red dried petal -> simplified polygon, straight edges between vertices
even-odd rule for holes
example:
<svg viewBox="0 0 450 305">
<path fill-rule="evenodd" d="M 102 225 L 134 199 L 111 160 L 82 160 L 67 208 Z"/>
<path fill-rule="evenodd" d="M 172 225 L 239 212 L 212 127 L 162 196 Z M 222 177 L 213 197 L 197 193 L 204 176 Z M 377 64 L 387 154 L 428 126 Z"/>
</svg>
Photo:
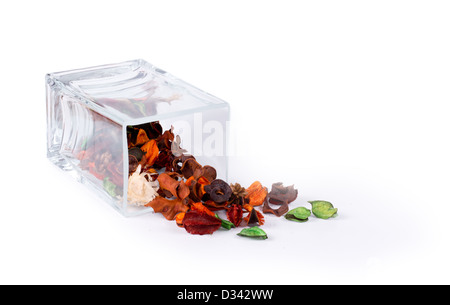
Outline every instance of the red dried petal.
<svg viewBox="0 0 450 305">
<path fill-rule="evenodd" d="M 232 204 L 230 208 L 227 211 L 227 216 L 228 220 L 234 224 L 237 228 L 239 226 L 242 220 L 243 216 L 243 210 L 241 205 L 237 204 Z"/>
<path fill-rule="evenodd" d="M 211 234 L 217 230 L 221 227 L 221 220 L 217 218 L 204 213 L 201 213 L 195 210 L 193 210 L 186 213 L 183 219 L 183 225 L 187 232 L 191 234 L 199 234 L 197 235 Z"/>
</svg>

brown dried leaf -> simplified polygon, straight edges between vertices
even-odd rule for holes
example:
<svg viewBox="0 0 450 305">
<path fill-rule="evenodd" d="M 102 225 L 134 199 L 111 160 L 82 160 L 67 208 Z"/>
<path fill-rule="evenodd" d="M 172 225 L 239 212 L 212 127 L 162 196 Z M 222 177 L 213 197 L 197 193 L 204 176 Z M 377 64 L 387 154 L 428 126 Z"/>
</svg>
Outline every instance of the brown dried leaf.
<svg viewBox="0 0 450 305">
<path fill-rule="evenodd" d="M 189 208 L 188 206 L 184 204 L 182 200 L 177 198 L 178 199 L 170 200 L 159 196 L 154 199 L 154 200 L 144 206 L 151 207 L 152 207 L 155 212 L 157 213 L 161 213 L 166 219 L 170 220 L 174 220 L 177 214 L 183 212 L 187 212 Z"/>
<path fill-rule="evenodd" d="M 298 190 L 294 188 L 293 184 L 292 186 L 285 187 L 284 188 L 283 183 L 279 182 L 280 183 L 275 183 L 272 185 L 272 189 L 270 193 L 268 194 L 269 198 L 269 202 L 273 204 L 281 205 L 285 203 L 289 204 L 290 203 L 296 199 L 298 195 Z"/>
<path fill-rule="evenodd" d="M 289 207 L 287 202 L 282 203 L 280 207 L 278 209 L 274 209 L 270 207 L 268 198 L 267 197 L 264 201 L 263 208 L 263 213 L 271 213 L 278 217 L 282 216 L 283 215 L 289 211 Z"/>
</svg>

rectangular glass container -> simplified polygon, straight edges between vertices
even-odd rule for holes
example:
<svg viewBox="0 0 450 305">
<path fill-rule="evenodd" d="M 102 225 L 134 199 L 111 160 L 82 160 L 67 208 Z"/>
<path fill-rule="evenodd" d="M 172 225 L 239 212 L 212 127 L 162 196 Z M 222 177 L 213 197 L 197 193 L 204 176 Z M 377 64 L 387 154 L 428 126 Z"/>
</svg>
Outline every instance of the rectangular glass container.
<svg viewBox="0 0 450 305">
<path fill-rule="evenodd" d="M 143 176 L 151 182 L 153 173 L 168 171 L 179 173 L 184 160 L 192 155 L 199 164 L 212 166 L 216 170 L 217 178 L 227 180 L 227 141 L 229 114 L 229 104 L 201 90 L 142 60 L 134 60 L 121 63 L 47 74 L 46 79 L 47 123 L 47 157 L 56 165 L 93 190 L 125 216 L 135 215 L 151 211 L 153 209 L 144 205 L 149 198 L 140 196 L 144 190 L 129 189 L 130 177 L 140 163 L 140 170 L 150 174 Z"/>
</svg>

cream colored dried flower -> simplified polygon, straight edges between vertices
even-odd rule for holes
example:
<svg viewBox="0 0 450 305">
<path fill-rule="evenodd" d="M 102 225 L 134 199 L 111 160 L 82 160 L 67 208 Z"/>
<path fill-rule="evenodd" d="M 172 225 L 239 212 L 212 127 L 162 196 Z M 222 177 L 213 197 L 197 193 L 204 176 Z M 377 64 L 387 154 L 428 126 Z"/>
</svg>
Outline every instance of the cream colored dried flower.
<svg viewBox="0 0 450 305">
<path fill-rule="evenodd" d="M 153 182 L 149 173 L 141 173 L 141 165 L 139 165 L 135 172 L 129 177 L 128 182 L 128 203 L 140 206 L 143 206 L 151 201 L 157 196 L 157 192 L 159 188 L 159 184 L 157 180 Z"/>
</svg>

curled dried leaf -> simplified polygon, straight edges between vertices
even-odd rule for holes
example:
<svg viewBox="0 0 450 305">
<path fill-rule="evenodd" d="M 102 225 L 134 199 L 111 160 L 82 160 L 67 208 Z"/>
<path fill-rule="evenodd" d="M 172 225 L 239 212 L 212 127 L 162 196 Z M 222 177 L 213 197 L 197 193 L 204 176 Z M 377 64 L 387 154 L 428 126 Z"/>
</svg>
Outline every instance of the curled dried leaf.
<svg viewBox="0 0 450 305">
<path fill-rule="evenodd" d="M 183 200 L 189 196 L 190 192 L 188 185 L 187 187 L 184 181 L 179 181 L 172 177 L 175 176 L 168 173 L 163 173 L 159 175 L 157 179 L 159 183 L 161 189 L 169 191 L 172 196 L 174 196 L 182 200 Z"/>
<path fill-rule="evenodd" d="M 269 201 L 267 196 L 265 200 L 264 199 L 263 209 L 263 213 L 271 213 L 278 217 L 282 216 L 283 215 L 288 212 L 289 208 L 288 203 L 284 202 L 278 209 L 274 209 L 271 207 L 270 206 Z"/>
<path fill-rule="evenodd" d="M 174 220 L 178 213 L 187 212 L 189 208 L 188 206 L 184 204 L 182 200 L 177 198 L 178 199 L 170 200 L 159 196 L 144 206 L 148 207 L 152 207 L 156 213 L 161 213 L 166 219 L 170 220 Z"/>
<path fill-rule="evenodd" d="M 285 203 L 289 204 L 290 203 L 296 199 L 298 195 L 298 191 L 296 188 L 295 190 L 293 185 L 286 187 L 283 186 L 283 183 L 279 182 L 280 183 L 275 183 L 272 185 L 272 189 L 270 193 L 268 194 L 270 203 L 275 204 L 281 205 L 281 204 Z"/>
</svg>

